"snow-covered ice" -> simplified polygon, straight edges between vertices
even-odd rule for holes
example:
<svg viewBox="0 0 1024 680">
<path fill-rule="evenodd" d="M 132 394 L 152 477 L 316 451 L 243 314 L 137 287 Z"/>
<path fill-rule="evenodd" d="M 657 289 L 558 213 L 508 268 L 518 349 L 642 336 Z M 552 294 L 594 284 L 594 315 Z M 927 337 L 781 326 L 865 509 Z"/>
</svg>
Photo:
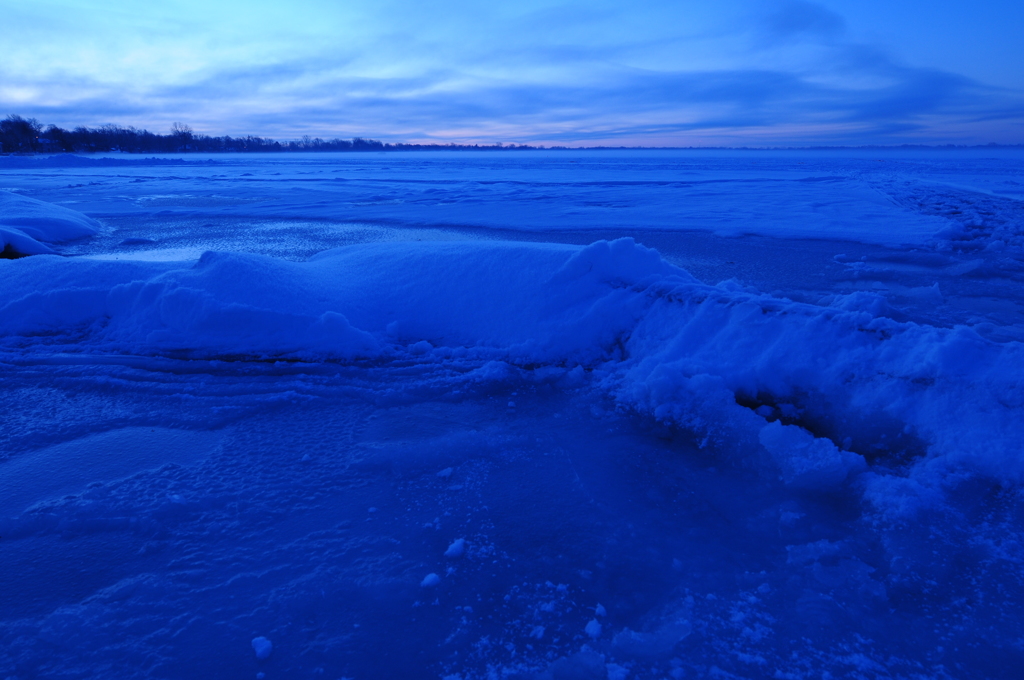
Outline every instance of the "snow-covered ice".
<svg viewBox="0 0 1024 680">
<path fill-rule="evenodd" d="M 1 158 L 0 228 L 14 260 L 0 261 L 0 413 L 0 582 L 0 677 L 96 678 L 116 664 L 120 677 L 491 677 L 1013 677 L 1024 664 L 1024 628 L 1010 603 L 1024 596 L 1024 449 L 1024 156 L 1018 152 L 554 152 L 227 156 L 202 159 Z"/>
</svg>

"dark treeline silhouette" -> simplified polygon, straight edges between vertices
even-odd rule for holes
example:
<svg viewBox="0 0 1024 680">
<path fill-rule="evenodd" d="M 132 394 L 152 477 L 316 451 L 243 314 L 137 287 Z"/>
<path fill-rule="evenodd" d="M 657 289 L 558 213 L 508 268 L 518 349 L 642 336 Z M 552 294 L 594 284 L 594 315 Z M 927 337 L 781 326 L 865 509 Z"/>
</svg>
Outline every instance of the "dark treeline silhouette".
<svg viewBox="0 0 1024 680">
<path fill-rule="evenodd" d="M 96 128 L 80 127 L 69 130 L 53 125 L 41 125 L 36 119 L 10 115 L 0 122 L 0 153 L 83 152 L 169 153 L 192 152 L 212 153 L 221 152 L 354 151 L 417 150 L 526 149 L 543 148 L 524 145 L 482 145 L 386 143 L 357 137 L 350 140 L 313 138 L 307 135 L 298 141 L 282 142 L 256 136 L 233 137 L 229 136 L 216 137 L 196 133 L 188 125 L 174 123 L 169 134 L 162 135 L 130 126 L 126 127 L 110 124 Z"/>
<path fill-rule="evenodd" d="M 539 149 L 562 150 L 622 150 L 631 149 L 694 150 L 781 151 L 873 150 L 902 149 L 906 150 L 1024 148 L 1021 144 L 943 145 L 909 144 L 893 145 L 774 147 L 648 147 L 598 146 L 584 147 L 511 145 L 427 144 L 389 143 L 356 137 L 350 140 L 313 138 L 307 135 L 298 141 L 280 142 L 269 138 L 254 136 L 233 137 L 229 136 L 216 137 L 196 133 L 186 124 L 174 123 L 169 134 L 161 135 L 131 126 L 125 127 L 109 124 L 97 128 L 79 127 L 69 130 L 53 125 L 42 125 L 35 119 L 10 114 L 0 122 L 0 154 L 20 153 L 101 152 L 119 151 L 128 153 L 241 152 L 449 150 L 520 150 Z"/>
</svg>

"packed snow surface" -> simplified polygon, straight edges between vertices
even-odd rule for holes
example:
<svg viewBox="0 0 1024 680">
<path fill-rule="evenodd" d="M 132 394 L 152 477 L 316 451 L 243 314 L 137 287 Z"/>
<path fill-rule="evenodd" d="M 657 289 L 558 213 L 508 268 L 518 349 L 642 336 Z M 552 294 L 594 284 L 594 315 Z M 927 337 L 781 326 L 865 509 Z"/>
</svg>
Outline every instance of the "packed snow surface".
<svg viewBox="0 0 1024 680">
<path fill-rule="evenodd" d="M 1024 665 L 1024 628 L 1012 605 L 1022 598 L 1024 485 L 1024 157 L 974 153 L 716 154 L 653 152 L 450 153 L 172 159 L 0 158 L 5 184 L 0 224 L 48 247 L 32 250 L 6 240 L 21 258 L 0 262 L 0 408 L 5 415 L 0 471 L 0 677 L 117 677 L 590 678 L 773 677 L 1013 678 Z"/>
</svg>

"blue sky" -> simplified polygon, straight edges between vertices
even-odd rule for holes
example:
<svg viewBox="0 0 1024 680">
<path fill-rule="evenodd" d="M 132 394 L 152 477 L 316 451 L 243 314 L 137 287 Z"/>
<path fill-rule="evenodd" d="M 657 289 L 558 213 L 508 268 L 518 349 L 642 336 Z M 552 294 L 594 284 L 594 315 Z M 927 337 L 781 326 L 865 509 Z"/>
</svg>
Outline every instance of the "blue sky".
<svg viewBox="0 0 1024 680">
<path fill-rule="evenodd" d="M 909 143 L 1024 143 L 1024 2 L 997 0 L 979 3 L 948 0 L 694 1 L 480 2 L 291 0 L 287 2 L 168 0 L 154 3 L 83 0 L 0 0 L 5 25 L 0 77 L 0 114 L 16 113 L 63 125 L 117 123 L 164 131 L 176 120 L 210 134 L 257 134 L 279 138 L 368 136 L 384 140 L 535 143 L 577 145 L 767 145 Z"/>
</svg>

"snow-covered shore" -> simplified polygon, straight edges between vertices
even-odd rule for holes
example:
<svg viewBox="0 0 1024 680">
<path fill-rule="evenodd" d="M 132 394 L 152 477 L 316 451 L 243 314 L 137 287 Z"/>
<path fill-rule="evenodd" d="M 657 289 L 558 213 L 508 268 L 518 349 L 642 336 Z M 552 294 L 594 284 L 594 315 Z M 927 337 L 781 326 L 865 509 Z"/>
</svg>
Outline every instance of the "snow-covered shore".
<svg viewBox="0 0 1024 680">
<path fill-rule="evenodd" d="M 530 167 L 490 168 L 504 184 L 473 183 L 480 161 L 329 160 L 183 164 L 120 162 L 30 166 L 9 174 L 0 222 L 51 251 L 0 263 L 0 409 L 6 416 L 0 465 L 1 578 L 0 677 L 94 677 L 117 660 L 127 677 L 302 677 L 692 677 L 727 673 L 740 677 L 1013 677 L 1022 626 L 1006 603 L 1023 593 L 1024 367 L 1019 287 L 1024 228 L 1008 188 L 1021 171 L 1010 164 L 953 168 L 921 159 L 910 174 L 868 175 L 861 160 L 820 162 L 818 182 L 788 159 L 775 172 L 713 159 L 700 169 L 655 155 L 581 170 L 556 153 Z M 737 200 L 756 240 L 719 236 L 608 228 L 617 209 L 665 228 L 698 205 Z M 306 184 L 306 172 L 373 176 L 349 193 L 375 191 L 381 201 L 338 202 L 322 178 Z M 832 195 L 837 239 L 806 242 L 816 201 Z M 717 175 L 694 205 L 670 206 L 693 187 L 666 179 L 698 171 Z M 857 195 L 881 212 L 844 213 Z M 565 229 L 533 233 L 560 213 Z M 595 181 L 607 201 L 586 208 Z M 491 191 L 483 204 L 445 205 Z M 670 245 L 662 253 L 637 242 L 649 238 Z M 874 202 L 883 184 L 900 200 Z M 239 192 L 199 188 L 224 180 Z M 917 217 L 898 223 L 914 196 Z"/>
</svg>

